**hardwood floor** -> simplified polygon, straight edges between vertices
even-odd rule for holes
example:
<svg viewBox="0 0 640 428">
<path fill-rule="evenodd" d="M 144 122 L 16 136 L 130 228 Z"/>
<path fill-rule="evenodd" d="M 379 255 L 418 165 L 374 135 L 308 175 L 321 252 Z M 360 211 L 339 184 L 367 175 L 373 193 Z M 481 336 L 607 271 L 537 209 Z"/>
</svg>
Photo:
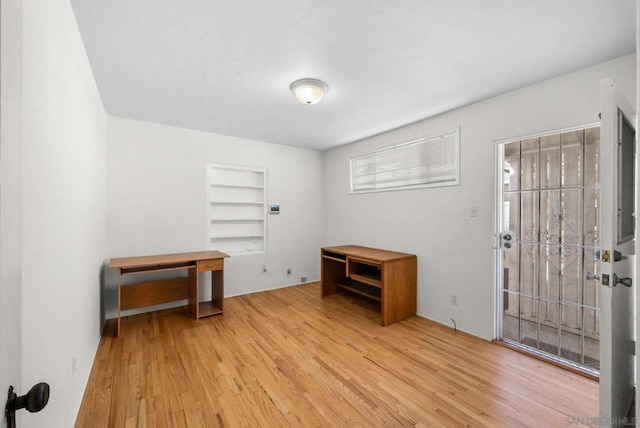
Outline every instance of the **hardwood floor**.
<svg viewBox="0 0 640 428">
<path fill-rule="evenodd" d="M 361 299 L 338 294 L 321 300 L 318 282 L 309 284 L 225 299 L 225 315 L 194 321 L 183 308 L 127 317 L 122 320 L 123 338 L 112 339 L 113 325 L 108 324 L 100 344 L 76 424 L 77 427 L 128 427 L 299 426 L 362 427 L 381 426 L 562 427 L 598 417 L 598 383 L 583 377 L 419 317 L 382 327 L 377 307 Z"/>
</svg>

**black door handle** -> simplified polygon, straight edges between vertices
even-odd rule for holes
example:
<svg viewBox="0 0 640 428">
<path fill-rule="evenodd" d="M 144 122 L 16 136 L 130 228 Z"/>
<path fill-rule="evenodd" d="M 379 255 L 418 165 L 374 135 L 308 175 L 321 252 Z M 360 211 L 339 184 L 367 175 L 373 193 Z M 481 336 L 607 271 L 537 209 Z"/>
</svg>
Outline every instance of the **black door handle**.
<svg viewBox="0 0 640 428">
<path fill-rule="evenodd" d="M 28 393 L 22 396 L 18 397 L 14 391 L 13 386 L 9 386 L 8 399 L 5 408 L 5 414 L 7 421 L 7 428 L 15 428 L 15 411 L 24 408 L 28 411 L 33 413 L 38 412 L 46 406 L 49 398 L 50 388 L 47 383 L 38 383 L 31 388 Z"/>
</svg>

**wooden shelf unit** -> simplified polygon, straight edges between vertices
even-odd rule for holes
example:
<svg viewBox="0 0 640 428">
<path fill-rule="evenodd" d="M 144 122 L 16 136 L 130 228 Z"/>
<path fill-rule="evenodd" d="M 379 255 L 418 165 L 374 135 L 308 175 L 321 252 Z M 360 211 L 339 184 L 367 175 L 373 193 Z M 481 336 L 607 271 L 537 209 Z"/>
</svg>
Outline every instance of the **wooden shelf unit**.
<svg viewBox="0 0 640 428">
<path fill-rule="evenodd" d="M 115 335 L 119 337 L 121 330 L 121 311 L 139 308 L 188 299 L 191 315 L 196 319 L 223 313 L 224 279 L 224 260 L 228 255 L 219 251 L 196 252 L 151 256 L 119 258 L 111 259 L 108 267 L 118 269 L 118 302 L 117 319 Z M 123 286 L 122 277 L 126 275 L 151 273 L 172 271 L 187 270 L 187 277 L 159 279 L 154 281 L 141 282 Z M 200 302 L 200 286 L 199 275 L 204 272 L 211 272 L 211 300 Z"/>
<path fill-rule="evenodd" d="M 356 280 L 351 280 L 350 278 L 346 278 L 346 280 L 340 283 L 337 283 L 337 287 L 368 298 L 376 301 L 381 302 L 381 287 L 377 287 L 369 285 L 365 283 L 360 282 Z"/>
<path fill-rule="evenodd" d="M 321 288 L 322 298 L 336 293 L 340 290 L 345 290 L 379 302 L 381 307 L 381 324 L 385 326 L 416 315 L 417 301 L 417 259 L 416 255 L 351 245 L 327 247 L 321 249 Z"/>
</svg>

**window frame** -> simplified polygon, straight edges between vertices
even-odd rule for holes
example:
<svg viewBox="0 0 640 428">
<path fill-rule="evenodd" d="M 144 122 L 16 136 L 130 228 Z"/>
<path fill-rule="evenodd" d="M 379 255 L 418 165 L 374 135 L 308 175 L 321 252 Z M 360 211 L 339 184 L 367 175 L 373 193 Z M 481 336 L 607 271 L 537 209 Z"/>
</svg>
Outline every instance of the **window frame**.
<svg viewBox="0 0 640 428">
<path fill-rule="evenodd" d="M 459 126 L 446 132 L 442 132 L 434 135 L 413 140 L 385 147 L 349 158 L 349 195 L 380 192 L 407 190 L 460 185 L 460 167 L 461 163 L 460 154 L 460 128 Z M 453 163 L 455 170 L 453 180 L 448 180 L 434 181 L 416 184 L 407 184 L 378 188 L 374 188 L 358 190 L 354 190 L 354 161 L 368 157 L 371 157 L 384 152 L 389 152 L 393 150 L 404 150 L 408 147 L 431 142 L 443 139 L 449 137 L 453 137 L 451 143 L 453 147 L 450 152 L 454 157 Z M 407 164 L 405 170 L 409 170 L 412 167 Z M 420 166 L 425 167 L 429 165 L 424 164 Z M 406 177 L 405 182 L 411 179 Z M 441 165 L 445 165 L 444 161 Z"/>
</svg>

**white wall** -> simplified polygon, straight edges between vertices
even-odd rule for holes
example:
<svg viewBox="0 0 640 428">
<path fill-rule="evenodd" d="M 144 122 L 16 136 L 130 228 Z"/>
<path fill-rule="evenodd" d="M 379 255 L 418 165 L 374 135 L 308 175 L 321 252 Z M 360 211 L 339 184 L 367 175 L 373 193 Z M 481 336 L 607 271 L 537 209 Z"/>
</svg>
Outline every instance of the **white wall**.
<svg viewBox="0 0 640 428">
<path fill-rule="evenodd" d="M 493 336 L 494 140 L 595 122 L 599 106 L 599 78 L 615 74 L 632 101 L 635 93 L 635 56 L 626 57 L 474 105 L 323 154 L 316 152 L 110 117 L 108 125 L 68 0 L 3 0 L 2 5 L 2 54 L 1 133 L 2 175 L 0 247 L 0 386 L 4 392 L 11 382 L 22 394 L 37 381 L 47 381 L 53 389 L 49 405 L 41 413 L 24 415 L 21 426 L 73 426 L 95 353 L 101 328 L 100 285 L 102 263 L 106 257 L 204 249 L 206 242 L 205 162 L 215 162 L 259 166 L 269 168 L 269 202 L 280 202 L 283 214 L 269 217 L 269 246 L 266 254 L 231 258 L 227 262 L 227 296 L 297 283 L 301 275 L 315 281 L 319 276 L 319 246 L 355 243 L 417 253 L 419 258 L 419 313 L 447 324 L 453 315 L 461 328 L 486 339 Z M 348 196 L 348 156 L 460 125 L 462 129 L 462 183 L 460 187 Z M 449 294 L 458 293 L 459 307 L 449 306 Z M 468 218 L 468 207 L 479 206 L 479 217 Z M 284 273 L 287 267 L 295 269 L 291 278 Z M 262 274 L 262 266 L 266 264 L 271 272 Z"/>
<path fill-rule="evenodd" d="M 100 278 L 106 250 L 106 117 L 70 4 L 68 0 L 24 0 L 23 98 L 22 191 L 22 364 L 22 394 L 38 381 L 47 381 L 52 388 L 48 406 L 39 413 L 23 415 L 22 427 L 73 427 L 101 334 L 100 305 Z"/>
<path fill-rule="evenodd" d="M 21 309 L 22 296 L 21 283 L 21 181 L 22 87 L 22 0 L 5 0 L 0 3 L 0 62 L 1 66 L 0 81 L 0 155 L 1 162 L 0 175 L 0 311 L 2 318 L 0 322 L 0 392 L 4 398 L 10 384 L 21 389 L 21 334 L 22 330 Z M 0 420 L 0 427 L 6 427 L 6 421 L 3 416 Z M 16 415 L 17 423 L 20 423 L 20 415 Z"/>
<path fill-rule="evenodd" d="M 319 152 L 114 117 L 108 117 L 108 181 L 107 213 L 109 258 L 207 250 L 207 189 L 206 162 L 267 168 L 268 172 L 268 202 L 281 204 L 281 215 L 268 216 L 267 251 L 263 254 L 235 256 L 225 260 L 225 297 L 300 283 L 302 275 L 310 281 L 319 279 L 319 251 L 322 229 L 322 156 Z M 107 276 L 106 302 L 107 318 L 115 317 L 117 272 L 111 270 Z M 286 276 L 286 268 L 293 268 L 293 275 Z M 269 273 L 262 273 L 263 264 L 267 266 Z"/>
<path fill-rule="evenodd" d="M 326 152 L 324 158 L 324 184 L 325 218 L 324 245 L 357 244 L 413 253 L 418 255 L 418 314 L 451 326 L 450 317 L 456 320 L 458 328 L 486 339 L 494 338 L 495 281 L 494 277 L 495 189 L 495 141 L 597 122 L 600 102 L 600 79 L 614 75 L 630 102 L 635 103 L 635 55 L 631 55 L 478 103 L 352 144 Z M 449 130 L 461 126 L 461 186 L 349 195 L 349 158 L 376 149 Z M 469 218 L 470 206 L 478 206 L 478 218 Z M 450 294 L 458 295 L 458 306 L 450 305 Z"/>
</svg>

